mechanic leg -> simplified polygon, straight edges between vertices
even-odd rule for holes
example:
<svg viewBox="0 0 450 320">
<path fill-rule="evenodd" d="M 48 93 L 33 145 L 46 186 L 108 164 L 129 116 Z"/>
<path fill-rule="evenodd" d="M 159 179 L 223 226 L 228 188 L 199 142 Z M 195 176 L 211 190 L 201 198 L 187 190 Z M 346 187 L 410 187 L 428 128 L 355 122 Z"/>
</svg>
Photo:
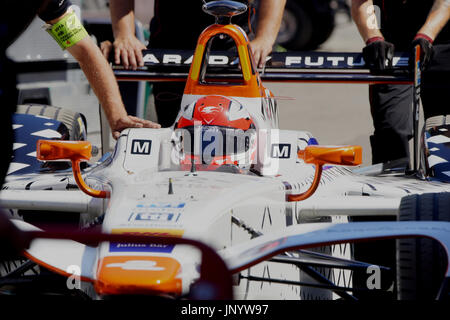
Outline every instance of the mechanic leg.
<svg viewBox="0 0 450 320">
<path fill-rule="evenodd" d="M 421 95 L 425 120 L 435 116 L 446 115 L 450 114 L 450 45 L 435 45 L 433 58 L 428 69 L 424 71 L 422 76 Z"/>
<path fill-rule="evenodd" d="M 424 156 L 425 164 L 425 168 L 427 175 L 440 180 L 450 182 L 450 176 L 447 174 L 450 170 L 450 163 L 441 159 L 450 159 L 450 143 L 447 142 L 450 137 L 450 45 L 435 45 L 433 58 L 427 70 L 423 72 L 422 80 L 421 95 L 425 120 L 425 128 L 424 137 L 426 141 L 427 150 Z"/>
<path fill-rule="evenodd" d="M 370 96 L 371 112 L 375 129 L 373 136 L 371 136 L 372 154 L 372 160 L 373 164 L 386 162 L 403 158 L 409 158 L 409 141 L 412 137 L 413 126 L 412 107 L 412 101 L 413 95 L 412 86 L 408 85 L 370 85 L 369 90 Z"/>
<path fill-rule="evenodd" d="M 153 92 L 155 99 L 155 106 L 157 114 L 159 124 L 163 127 L 169 127 L 173 125 L 180 109 L 182 97 L 184 91 L 185 83 L 153 83 Z"/>
</svg>

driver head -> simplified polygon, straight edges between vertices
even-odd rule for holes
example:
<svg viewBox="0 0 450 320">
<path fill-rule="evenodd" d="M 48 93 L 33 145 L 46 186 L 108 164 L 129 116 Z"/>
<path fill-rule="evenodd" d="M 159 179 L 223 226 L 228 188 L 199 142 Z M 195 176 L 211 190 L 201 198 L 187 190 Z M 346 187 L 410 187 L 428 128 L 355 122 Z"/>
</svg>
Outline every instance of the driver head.
<svg viewBox="0 0 450 320">
<path fill-rule="evenodd" d="M 223 165 L 235 165 L 242 169 L 250 167 L 256 155 L 256 132 L 254 123 L 246 109 L 237 101 L 224 96 L 214 95 L 210 95 L 201 98 L 185 107 L 175 127 L 176 132 L 180 138 L 185 156 L 183 160 L 185 164 L 191 164 L 193 160 L 197 164 L 205 164 L 209 166 L 213 169 L 218 166 Z"/>
</svg>

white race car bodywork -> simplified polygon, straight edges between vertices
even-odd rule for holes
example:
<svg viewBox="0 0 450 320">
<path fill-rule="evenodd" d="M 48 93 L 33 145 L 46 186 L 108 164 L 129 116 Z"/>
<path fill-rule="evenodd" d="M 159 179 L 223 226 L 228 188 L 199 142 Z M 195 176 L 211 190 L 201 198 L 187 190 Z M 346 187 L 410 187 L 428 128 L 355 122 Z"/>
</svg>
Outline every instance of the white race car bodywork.
<svg viewBox="0 0 450 320">
<path fill-rule="evenodd" d="M 432 190 L 437 192 L 450 190 L 449 185 L 394 177 L 369 177 L 358 175 L 343 167 L 329 167 L 325 172 L 318 190 L 311 198 L 301 202 L 286 202 L 286 194 L 304 192 L 310 185 L 314 171 L 313 167 L 297 159 L 295 151 L 286 159 L 277 159 L 280 174 L 261 176 L 248 172 L 244 174 L 212 171 L 178 171 L 169 169 L 171 163 L 164 163 L 164 159 L 170 160 L 172 129 L 129 129 L 122 134 L 110 159 L 91 169 L 85 176 L 85 180 L 93 187 L 111 190 L 111 196 L 106 205 L 103 200 L 88 201 L 80 196 L 79 191 L 14 190 L 17 182 L 13 180 L 6 184 L 7 188 L 2 194 L 3 199 L 14 193 L 28 194 L 28 200 L 9 198 L 8 207 L 62 210 L 71 204 L 64 201 L 50 201 L 56 192 L 75 203 L 80 202 L 73 210 L 84 209 L 89 202 L 92 217 L 106 209 L 102 226 L 102 232 L 140 235 L 185 237 L 206 243 L 216 249 L 219 253 L 251 240 L 252 236 L 248 229 L 265 235 L 283 232 L 289 226 L 311 222 L 328 221 L 346 223 L 349 215 L 396 215 L 401 197 L 409 194 Z M 186 246 L 124 244 L 104 243 L 95 248 L 82 245 L 73 241 L 37 240 L 28 251 L 29 257 L 52 267 L 65 275 L 72 265 L 80 266 L 82 279 L 93 282 L 99 294 L 129 293 L 119 280 L 137 271 L 158 272 L 160 259 L 173 259 L 181 268 L 171 275 L 176 280 L 176 294 L 187 294 L 191 285 L 198 277 L 199 252 Z M 301 294 L 297 287 L 278 284 L 262 284 L 242 280 L 235 292 L 237 298 L 271 298 L 275 299 L 311 297 L 313 290 Z M 302 276 L 296 266 L 280 266 L 267 261 L 243 272 L 263 277 L 300 280 Z M 279 144 L 290 144 L 293 150 L 307 147 L 304 139 L 312 137 L 308 133 L 279 130 L 277 134 Z M 148 154 L 133 154 L 132 148 L 136 141 L 152 141 Z M 167 289 L 158 290 L 158 283 L 142 283 L 147 290 L 163 293 Z M 127 279 L 129 288 L 136 291 L 141 279 Z M 349 246 L 342 252 L 333 255 L 350 258 Z M 315 296 L 332 298 L 316 291 Z M 61 180 L 61 176 L 55 176 L 55 180 Z M 18 186 L 23 185 L 23 181 L 19 180 Z M 110 270 L 118 271 L 111 275 Z M 169 277 L 166 281 L 175 281 Z M 35 192 L 40 198 L 34 197 Z"/>
</svg>

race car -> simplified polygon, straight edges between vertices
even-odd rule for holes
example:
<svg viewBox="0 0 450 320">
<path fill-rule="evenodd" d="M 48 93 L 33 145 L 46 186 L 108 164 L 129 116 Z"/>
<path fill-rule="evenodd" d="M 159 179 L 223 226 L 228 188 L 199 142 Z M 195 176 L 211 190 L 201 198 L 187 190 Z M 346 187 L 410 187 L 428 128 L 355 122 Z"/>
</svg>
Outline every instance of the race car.
<svg viewBox="0 0 450 320">
<path fill-rule="evenodd" d="M 245 5 L 231 1 L 215 1 L 204 5 L 204 10 L 216 16 L 219 21 L 202 32 L 192 59 L 170 54 L 164 60 L 174 68 L 190 65 L 188 74 L 160 70 L 158 53 L 146 53 L 147 68 L 136 71 L 116 69 L 118 79 L 143 79 L 155 81 L 187 81 L 179 114 L 173 127 L 161 129 L 128 129 L 122 132 L 112 153 L 89 165 L 79 165 L 91 158 L 91 143 L 84 141 L 62 141 L 62 134 L 51 136 L 54 140 L 41 140 L 36 132 L 29 134 L 37 143 L 36 158 L 45 162 L 41 169 L 32 166 L 33 154 L 27 153 L 15 161 L 31 171 L 26 173 L 16 170 L 9 175 L 0 195 L 1 205 L 15 210 L 16 219 L 11 220 L 16 240 L 40 238 L 25 246 L 22 260 L 3 263 L 0 292 L 20 294 L 31 285 L 35 293 L 45 292 L 86 295 L 95 299 L 139 294 L 170 298 L 303 299 L 346 299 L 385 294 L 402 298 L 448 298 L 450 231 L 450 189 L 444 161 L 432 161 L 446 150 L 448 123 L 435 125 L 423 135 L 428 143 L 441 143 L 425 150 L 429 153 L 408 172 L 396 165 L 351 169 L 361 163 L 361 148 L 357 146 L 321 146 L 310 132 L 279 129 L 277 104 L 273 94 L 263 86 L 262 80 L 361 82 L 370 83 L 415 83 L 408 75 L 373 76 L 363 73 L 265 72 L 261 75 L 255 66 L 245 33 L 231 22 L 232 16 L 246 11 Z M 283 66 L 317 67 L 321 62 L 350 69 L 363 64 L 355 55 L 338 56 L 317 54 L 285 57 Z M 49 211 L 64 217 L 68 212 L 81 213 L 81 232 L 39 232 L 48 228 L 31 220 Z M 355 259 L 360 241 L 396 239 L 403 238 L 396 243 L 379 246 L 380 251 L 368 252 L 376 261 L 393 248 L 399 261 L 387 266 Z M 237 59 L 211 54 L 209 45 L 216 37 L 231 37 L 235 42 Z M 213 282 L 225 278 L 225 295 L 218 294 L 207 279 Z M 71 161 L 72 172 L 55 165 L 55 161 Z M 43 125 L 50 128 L 59 124 L 45 119 Z M 224 264 L 214 269 L 212 261 L 223 260 Z M 55 286 L 42 285 L 53 277 Z M 230 73 L 221 73 L 223 66 L 230 67 Z M 398 57 L 396 65 L 400 66 L 405 59 Z M 273 67 L 281 67 L 273 56 Z M 25 210 L 27 219 L 19 219 Z M 354 222 L 362 217 L 367 222 Z"/>
</svg>

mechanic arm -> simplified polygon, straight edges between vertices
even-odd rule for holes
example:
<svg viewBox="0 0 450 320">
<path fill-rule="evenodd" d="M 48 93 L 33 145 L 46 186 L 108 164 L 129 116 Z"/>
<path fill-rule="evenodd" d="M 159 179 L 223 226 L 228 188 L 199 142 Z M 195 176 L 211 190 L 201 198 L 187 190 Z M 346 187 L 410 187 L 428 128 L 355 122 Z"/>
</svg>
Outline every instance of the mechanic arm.
<svg viewBox="0 0 450 320">
<path fill-rule="evenodd" d="M 373 1 L 371 0 L 352 0 L 352 4 L 351 11 L 353 19 L 365 43 L 370 39 L 374 39 L 378 37 L 383 39 L 383 36 L 378 25 L 378 22 L 375 15 Z"/>
<path fill-rule="evenodd" d="M 111 50 L 114 49 L 115 64 L 120 64 L 122 63 L 125 68 L 131 68 L 135 70 L 144 65 L 142 53 L 142 50 L 146 49 L 145 45 L 136 38 L 135 30 L 134 0 L 110 0 L 110 9 L 114 36 L 115 38 L 114 44 L 108 41 L 102 42 L 101 47 L 102 52 L 105 57 L 108 58 Z"/>
<path fill-rule="evenodd" d="M 105 112 L 112 131 L 113 137 L 117 139 L 124 128 L 137 127 L 159 128 L 160 126 L 152 122 L 128 115 L 126 111 L 119 91 L 117 82 L 111 69 L 107 61 L 103 56 L 100 50 L 89 36 L 85 36 L 83 39 L 67 49 L 79 63 L 100 102 Z M 65 17 L 68 13 L 54 20 L 46 22 L 52 26 Z"/>
<path fill-rule="evenodd" d="M 393 59 L 395 48 L 393 44 L 385 40 L 380 30 L 377 19 L 375 8 L 372 0 L 352 0 L 352 16 L 364 41 L 366 44 L 362 51 L 365 63 L 372 73 L 382 73 L 386 70 L 392 68 Z"/>
<path fill-rule="evenodd" d="M 428 66 L 434 53 L 433 44 L 435 39 L 444 26 L 448 23 L 450 16 L 450 0 L 435 0 L 430 12 L 425 23 L 416 35 L 412 43 L 413 51 L 416 46 L 420 45 L 420 65 L 422 70 L 425 70 Z M 413 68 L 415 64 L 415 60 L 413 58 L 415 52 L 414 50 L 409 62 L 411 68 Z"/>
<path fill-rule="evenodd" d="M 435 40 L 439 33 L 448 22 L 450 18 L 450 0 L 435 0 L 434 4 L 423 27 L 419 30 L 418 34 L 422 34 L 428 36 L 431 40 Z"/>
<path fill-rule="evenodd" d="M 278 34 L 282 19 L 286 0 L 262 0 L 259 9 L 256 37 L 250 44 L 255 60 L 259 68 L 263 67 L 266 61 L 267 56 L 272 52 L 272 48 L 274 44 Z"/>
</svg>

